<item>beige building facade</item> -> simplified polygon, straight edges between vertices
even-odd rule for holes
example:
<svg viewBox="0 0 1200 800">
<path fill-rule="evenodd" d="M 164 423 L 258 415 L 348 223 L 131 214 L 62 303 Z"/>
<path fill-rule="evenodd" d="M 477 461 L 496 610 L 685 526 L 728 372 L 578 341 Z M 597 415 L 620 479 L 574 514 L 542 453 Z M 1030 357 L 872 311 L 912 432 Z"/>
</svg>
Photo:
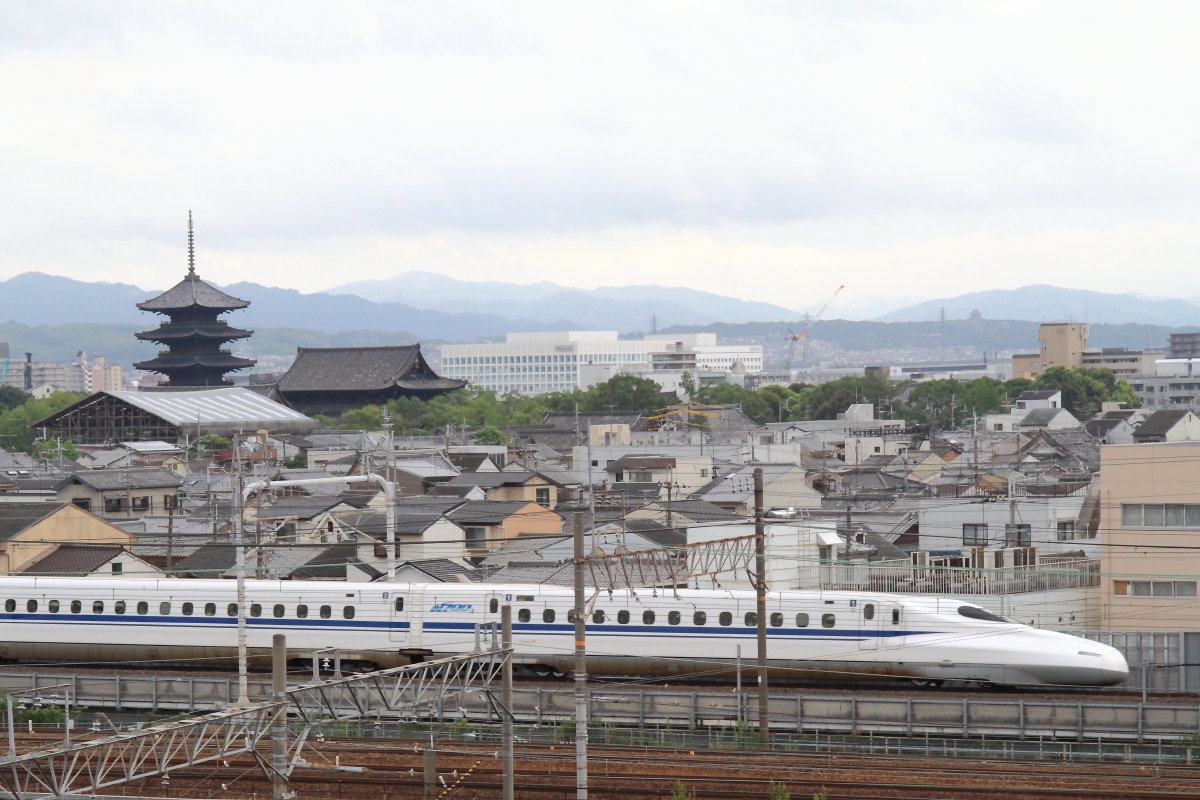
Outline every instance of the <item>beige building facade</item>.
<svg viewBox="0 0 1200 800">
<path fill-rule="evenodd" d="M 1014 378 L 1034 379 L 1051 367 L 1077 368 L 1083 365 L 1083 357 L 1087 342 L 1088 328 L 1087 324 L 1066 322 L 1040 324 L 1038 331 L 1039 352 L 1031 354 L 1013 354 L 1012 359 L 1012 373 Z"/>
<path fill-rule="evenodd" d="M 1101 448 L 1102 503 L 1100 512 L 1102 629 L 1118 631 L 1200 631 L 1200 442 L 1165 442 L 1145 444 L 1107 445 Z"/>
</svg>

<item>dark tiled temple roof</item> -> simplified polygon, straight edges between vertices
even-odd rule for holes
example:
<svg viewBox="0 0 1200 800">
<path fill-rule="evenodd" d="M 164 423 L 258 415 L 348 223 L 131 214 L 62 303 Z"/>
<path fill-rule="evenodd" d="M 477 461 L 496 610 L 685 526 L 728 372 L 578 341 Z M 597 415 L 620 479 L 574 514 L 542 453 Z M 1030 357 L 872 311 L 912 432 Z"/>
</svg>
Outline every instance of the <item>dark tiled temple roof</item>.
<svg viewBox="0 0 1200 800">
<path fill-rule="evenodd" d="M 277 390 L 285 396 L 290 392 L 321 391 L 374 391 L 397 387 L 405 389 L 450 390 L 464 387 L 465 381 L 442 378 L 434 373 L 421 354 L 419 345 L 347 348 L 298 348 L 296 359 L 277 384 Z"/>
</svg>

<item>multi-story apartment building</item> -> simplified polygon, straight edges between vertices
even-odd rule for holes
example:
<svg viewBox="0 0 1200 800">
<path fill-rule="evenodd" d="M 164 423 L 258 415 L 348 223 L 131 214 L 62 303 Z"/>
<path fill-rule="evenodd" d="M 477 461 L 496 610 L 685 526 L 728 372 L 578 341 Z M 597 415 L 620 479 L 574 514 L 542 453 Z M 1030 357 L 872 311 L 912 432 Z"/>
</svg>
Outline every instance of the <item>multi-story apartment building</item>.
<svg viewBox="0 0 1200 800">
<path fill-rule="evenodd" d="M 529 394 L 584 388 L 621 372 L 654 378 L 656 374 L 690 370 L 732 372 L 760 372 L 762 368 L 762 346 L 717 346 L 715 333 L 653 335 L 634 340 L 620 339 L 616 331 L 563 331 L 540 333 L 509 333 L 503 343 L 443 345 L 441 352 L 442 375 L 465 380 L 475 385 L 495 391 Z"/>
<path fill-rule="evenodd" d="M 1082 366 L 1088 333 L 1087 324 L 1066 322 L 1042 323 L 1038 330 L 1039 352 L 1031 354 L 1013 354 L 1012 359 L 1012 373 L 1014 378 L 1035 379 L 1048 368 L 1056 366 L 1071 368 Z"/>
<path fill-rule="evenodd" d="M 1103 348 L 1083 352 L 1081 366 L 1088 368 L 1101 368 L 1110 370 L 1117 379 L 1128 381 L 1134 377 L 1154 374 L 1156 362 L 1164 357 L 1162 350 L 1130 350 L 1126 348 Z"/>
<path fill-rule="evenodd" d="M 53 391 L 89 393 L 107 390 L 122 390 L 123 386 L 123 372 L 120 366 L 107 364 L 104 357 L 96 357 L 90 364 L 84 353 L 80 352 L 72 364 L 64 364 L 48 361 L 21 360 L 10 359 L 3 377 L 3 384 L 23 389 L 26 385 L 26 369 L 29 373 L 29 385 L 31 389 L 46 387 Z"/>
<path fill-rule="evenodd" d="M 1200 575 L 1200 553 L 1194 545 L 1200 530 L 1200 499 L 1195 488 L 1200 485 L 1200 442 L 1169 442 L 1146 444 L 1108 445 L 1101 448 L 1102 499 L 1100 510 L 1102 593 L 1102 629 L 1111 630 L 1200 631 L 1200 609 L 1197 580 Z"/>
</svg>

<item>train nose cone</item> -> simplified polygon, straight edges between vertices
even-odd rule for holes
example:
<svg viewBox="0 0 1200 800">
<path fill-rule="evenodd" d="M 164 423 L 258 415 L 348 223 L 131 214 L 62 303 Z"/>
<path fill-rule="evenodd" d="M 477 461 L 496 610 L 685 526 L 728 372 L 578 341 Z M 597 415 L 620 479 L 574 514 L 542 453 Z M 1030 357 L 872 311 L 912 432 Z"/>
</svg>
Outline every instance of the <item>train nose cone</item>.
<svg viewBox="0 0 1200 800">
<path fill-rule="evenodd" d="M 1092 642 L 1088 642 L 1079 649 L 1079 658 L 1082 668 L 1087 674 L 1087 683 L 1094 685 L 1115 685 L 1123 682 L 1129 677 L 1129 668 L 1125 658 L 1119 651 L 1111 647 Z"/>
</svg>

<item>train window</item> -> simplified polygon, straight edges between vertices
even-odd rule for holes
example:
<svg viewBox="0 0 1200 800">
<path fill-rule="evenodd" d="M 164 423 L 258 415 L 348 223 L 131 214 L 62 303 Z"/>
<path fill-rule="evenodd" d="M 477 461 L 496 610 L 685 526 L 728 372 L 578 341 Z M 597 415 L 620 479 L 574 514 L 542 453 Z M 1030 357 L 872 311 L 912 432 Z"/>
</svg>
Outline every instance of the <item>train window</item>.
<svg viewBox="0 0 1200 800">
<path fill-rule="evenodd" d="M 160 615 L 169 615 L 171 612 L 171 603 L 168 601 L 160 602 L 159 611 Z"/>
<path fill-rule="evenodd" d="M 273 607 L 273 616 L 276 618 L 282 618 L 285 613 L 285 606 L 282 604 L 275 604 Z"/>
<path fill-rule="evenodd" d="M 782 627 L 784 620 L 784 618 L 782 613 L 775 612 L 770 614 L 769 621 L 771 627 Z"/>
<path fill-rule="evenodd" d="M 728 626 L 732 625 L 733 616 L 731 612 L 726 611 L 719 614 L 719 624 L 723 626 Z"/>
<path fill-rule="evenodd" d="M 211 602 L 205 604 L 204 608 L 204 612 L 205 616 L 211 617 L 216 615 L 216 604 Z"/>
<path fill-rule="evenodd" d="M 747 612 L 744 617 L 744 624 L 747 626 L 757 626 L 757 616 L 756 612 Z"/>
<path fill-rule="evenodd" d="M 194 604 L 190 602 L 184 602 L 181 606 L 181 613 L 186 616 L 191 616 L 194 611 Z"/>
<path fill-rule="evenodd" d="M 27 612 L 32 613 L 37 611 L 38 607 L 38 600 L 29 599 L 26 604 Z"/>
<path fill-rule="evenodd" d="M 13 599 L 6 599 L 5 604 L 5 611 L 10 613 L 15 611 L 16 605 L 16 601 Z"/>
<path fill-rule="evenodd" d="M 693 624 L 700 626 L 705 625 L 707 620 L 707 616 L 706 612 L 702 611 L 695 611 L 693 617 Z"/>
<path fill-rule="evenodd" d="M 681 613 L 678 611 L 670 611 L 668 614 L 668 624 L 673 625 L 679 625 L 681 622 Z"/>
<path fill-rule="evenodd" d="M 603 624 L 605 621 L 605 612 L 602 610 L 595 610 L 592 615 L 592 620 L 594 624 Z"/>
<path fill-rule="evenodd" d="M 899 624 L 900 620 L 900 609 L 894 608 L 891 612 L 891 620 L 892 624 Z"/>
<path fill-rule="evenodd" d="M 48 611 L 55 614 L 59 612 L 60 608 L 60 602 L 57 600 L 50 600 L 47 604 Z"/>
<path fill-rule="evenodd" d="M 227 606 L 227 616 L 234 617 L 238 615 L 238 603 L 229 603 Z"/>
<path fill-rule="evenodd" d="M 149 610 L 148 602 L 144 601 L 139 601 L 136 606 L 136 611 L 138 615 L 144 615 L 148 614 L 148 608 Z"/>
<path fill-rule="evenodd" d="M 981 608 L 963 605 L 957 609 L 960 615 L 968 618 L 986 621 L 997 622 L 1012 622 L 1012 621 Z"/>
<path fill-rule="evenodd" d="M 825 628 L 834 628 L 836 621 L 835 615 L 831 613 L 827 613 L 822 615 L 821 625 Z"/>
<path fill-rule="evenodd" d="M 655 620 L 655 612 L 651 610 L 644 610 L 642 617 L 643 624 L 653 624 Z"/>
<path fill-rule="evenodd" d="M 262 608 L 261 604 L 253 603 L 250 607 L 250 617 L 260 617 L 262 613 Z"/>
<path fill-rule="evenodd" d="M 114 612 L 119 615 L 124 615 L 126 612 L 126 601 L 116 601 L 114 604 Z"/>
<path fill-rule="evenodd" d="M 331 618 L 332 612 L 331 606 L 327 605 L 321 605 L 319 612 L 319 616 L 323 619 L 327 619 Z"/>
<path fill-rule="evenodd" d="M 870 620 L 874 619 L 875 613 L 875 605 L 870 603 L 864 605 L 863 610 L 863 616 L 865 620 Z"/>
<path fill-rule="evenodd" d="M 104 601 L 94 601 L 92 607 L 92 614 L 104 614 Z"/>
<path fill-rule="evenodd" d="M 77 614 L 81 613 L 82 609 L 82 604 L 80 600 L 71 601 L 70 607 L 71 613 Z"/>
<path fill-rule="evenodd" d="M 809 614 L 801 612 L 796 614 L 795 622 L 797 628 L 803 628 L 808 627 L 810 621 Z"/>
<path fill-rule="evenodd" d="M 308 606 L 303 604 L 298 604 L 296 607 L 296 617 L 300 619 L 305 619 L 308 615 Z"/>
<path fill-rule="evenodd" d="M 524 623 L 530 622 L 531 617 L 531 611 L 527 608 L 521 608 L 518 612 L 518 621 Z"/>
<path fill-rule="evenodd" d="M 628 610 L 622 610 L 618 612 L 617 621 L 621 624 L 628 624 L 630 620 L 630 614 Z"/>
<path fill-rule="evenodd" d="M 353 619 L 355 616 L 355 607 L 348 605 L 343 607 L 343 617 L 346 619 Z"/>
<path fill-rule="evenodd" d="M 493 613 L 497 613 L 499 608 L 499 602 L 497 598 L 491 598 L 489 602 L 489 612 Z M 399 600 L 397 610 L 400 610 L 402 607 L 402 600 Z"/>
<path fill-rule="evenodd" d="M 397 597 L 394 603 L 394 607 L 395 611 L 404 611 L 404 597 Z M 495 605 L 497 601 L 493 599 L 491 604 Z M 494 612 L 495 608 L 492 609 Z"/>
<path fill-rule="evenodd" d="M 547 608 L 543 612 L 542 618 L 545 623 L 553 623 L 555 619 L 555 613 L 554 609 Z"/>
</svg>

